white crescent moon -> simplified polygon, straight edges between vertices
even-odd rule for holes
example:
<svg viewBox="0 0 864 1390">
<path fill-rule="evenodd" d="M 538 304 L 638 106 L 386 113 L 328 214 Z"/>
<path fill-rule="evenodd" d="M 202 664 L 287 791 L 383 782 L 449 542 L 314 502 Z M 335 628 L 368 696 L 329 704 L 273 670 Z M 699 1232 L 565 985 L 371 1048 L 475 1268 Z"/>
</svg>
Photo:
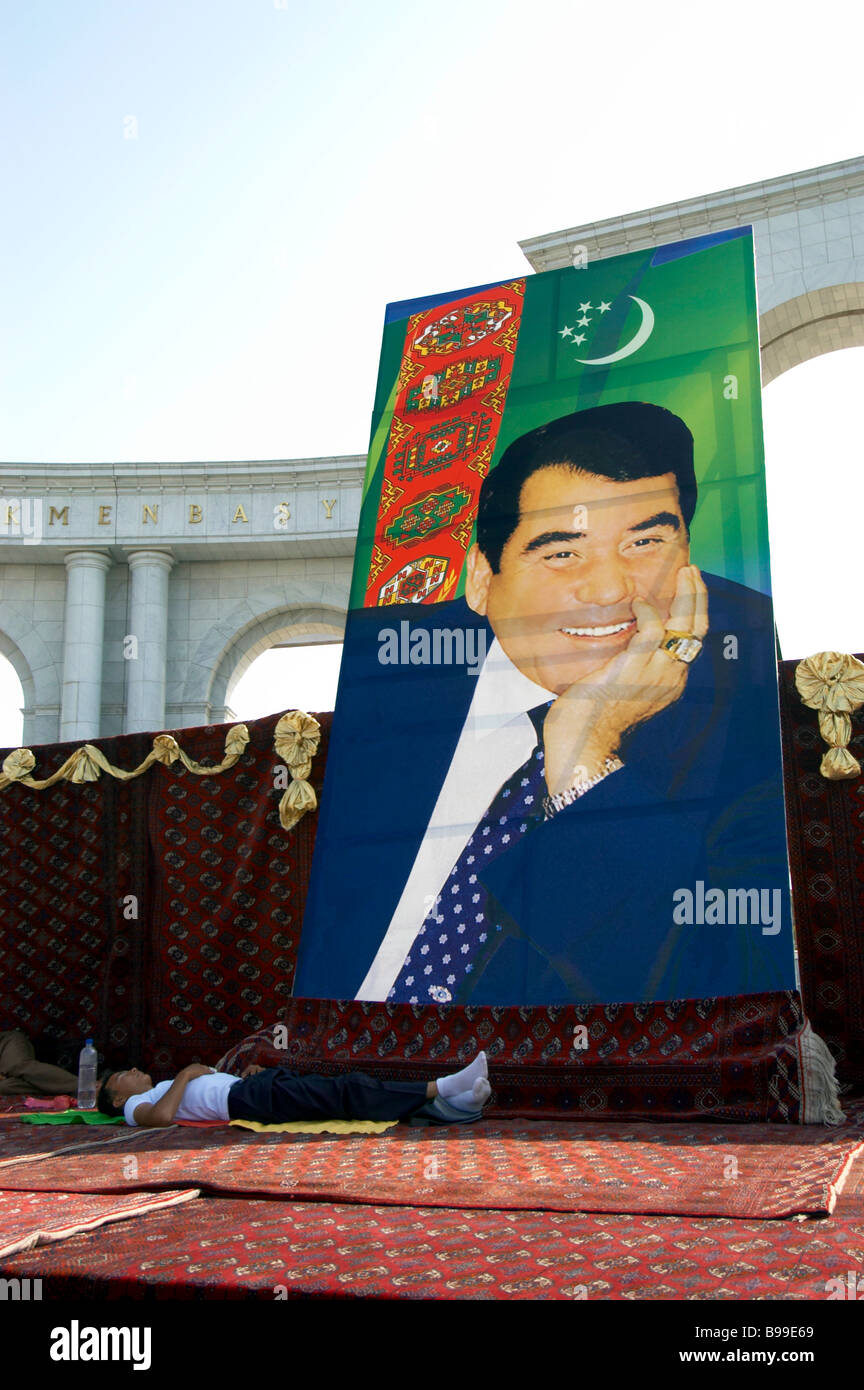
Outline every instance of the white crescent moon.
<svg viewBox="0 0 864 1390">
<path fill-rule="evenodd" d="M 638 297 L 630 295 L 629 297 L 640 307 L 643 317 L 641 326 L 629 343 L 617 351 L 604 357 L 593 359 L 575 359 L 579 362 L 588 365 L 605 365 L 621 360 L 637 351 L 648 339 L 653 331 L 655 320 L 653 311 L 648 303 Z"/>
</svg>

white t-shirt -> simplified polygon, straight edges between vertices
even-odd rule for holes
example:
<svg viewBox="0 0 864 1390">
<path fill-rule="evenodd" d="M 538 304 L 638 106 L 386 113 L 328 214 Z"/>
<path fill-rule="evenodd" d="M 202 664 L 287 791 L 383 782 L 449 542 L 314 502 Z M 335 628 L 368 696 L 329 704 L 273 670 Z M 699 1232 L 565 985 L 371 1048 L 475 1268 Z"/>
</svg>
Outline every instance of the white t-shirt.
<svg viewBox="0 0 864 1390">
<path fill-rule="evenodd" d="M 175 1113 L 175 1120 L 229 1121 L 230 1117 L 228 1110 L 228 1092 L 241 1078 L 228 1074 L 214 1071 L 189 1081 Z M 124 1117 L 128 1125 L 135 1126 L 134 1111 L 142 1104 L 154 1104 L 166 1094 L 173 1082 L 169 1080 L 157 1084 L 149 1091 L 130 1097 L 124 1104 Z"/>
</svg>

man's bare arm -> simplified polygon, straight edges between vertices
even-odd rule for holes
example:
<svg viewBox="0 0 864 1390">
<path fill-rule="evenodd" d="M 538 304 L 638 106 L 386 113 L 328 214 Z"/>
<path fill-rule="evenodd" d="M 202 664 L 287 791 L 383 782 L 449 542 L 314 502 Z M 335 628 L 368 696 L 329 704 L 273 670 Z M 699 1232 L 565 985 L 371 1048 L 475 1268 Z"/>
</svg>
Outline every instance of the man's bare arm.
<svg viewBox="0 0 864 1390">
<path fill-rule="evenodd" d="M 211 1067 L 195 1063 L 183 1068 L 177 1075 L 168 1091 L 155 1103 L 142 1103 L 133 1111 L 133 1119 L 136 1126 L 143 1127 L 164 1127 L 174 1123 L 176 1113 L 189 1082 L 212 1071 Z"/>
</svg>

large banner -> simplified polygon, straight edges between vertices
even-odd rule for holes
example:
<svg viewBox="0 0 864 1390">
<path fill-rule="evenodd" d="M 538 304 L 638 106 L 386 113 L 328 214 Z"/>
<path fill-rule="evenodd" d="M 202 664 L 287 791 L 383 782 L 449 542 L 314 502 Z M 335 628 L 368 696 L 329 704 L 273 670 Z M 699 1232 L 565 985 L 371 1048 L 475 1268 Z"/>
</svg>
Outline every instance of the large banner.
<svg viewBox="0 0 864 1390">
<path fill-rule="evenodd" d="M 751 232 L 731 232 L 388 308 L 341 674 L 295 988 L 298 995 L 423 1003 L 528 1004 L 631 1002 L 743 994 L 794 987 L 760 408 L 760 377 Z"/>
</svg>

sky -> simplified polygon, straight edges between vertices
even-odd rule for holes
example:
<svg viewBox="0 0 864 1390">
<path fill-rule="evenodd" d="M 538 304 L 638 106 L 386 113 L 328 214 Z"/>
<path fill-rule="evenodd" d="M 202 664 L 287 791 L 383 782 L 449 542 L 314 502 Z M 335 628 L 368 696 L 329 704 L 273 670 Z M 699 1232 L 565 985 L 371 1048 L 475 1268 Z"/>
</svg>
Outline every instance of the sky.
<svg viewBox="0 0 864 1390">
<path fill-rule="evenodd" d="M 605 7 L 555 1 L 465 0 L 298 3 L 294 0 L 5 0 L 0 5 L 0 179 L 6 210 L 0 226 L 0 459 L 27 462 L 283 459 L 362 453 L 366 450 L 385 303 L 494 280 L 528 270 L 518 239 L 853 157 L 862 153 L 860 5 L 828 2 L 798 24 L 781 4 L 620 3 Z M 772 491 L 775 561 L 792 572 L 816 574 L 831 575 L 838 546 L 785 511 L 790 477 L 806 463 L 801 422 L 782 437 L 783 475 Z M 772 394 L 791 412 L 805 395 L 817 417 L 849 393 L 836 363 L 804 393 L 779 380 L 765 390 L 766 430 Z M 862 453 L 853 427 L 834 452 L 857 478 Z M 838 635 L 845 650 L 864 647 L 845 626 Z"/>
</svg>

